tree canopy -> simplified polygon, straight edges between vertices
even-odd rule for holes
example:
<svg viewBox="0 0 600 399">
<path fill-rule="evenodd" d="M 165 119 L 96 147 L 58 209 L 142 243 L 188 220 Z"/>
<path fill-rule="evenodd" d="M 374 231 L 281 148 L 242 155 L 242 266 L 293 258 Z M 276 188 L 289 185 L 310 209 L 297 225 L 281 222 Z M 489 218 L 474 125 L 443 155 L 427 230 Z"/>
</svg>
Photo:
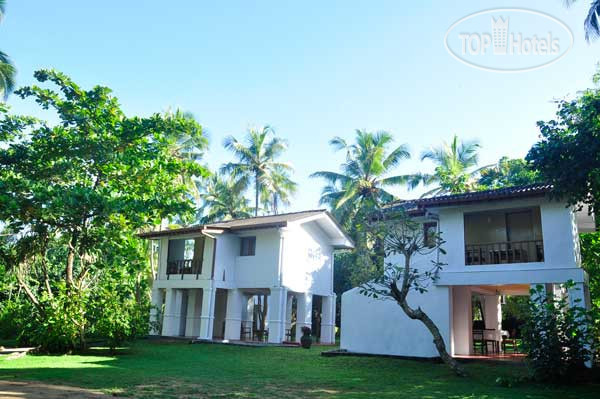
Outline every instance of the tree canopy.
<svg viewBox="0 0 600 399">
<path fill-rule="evenodd" d="M 136 278 L 122 279 L 123 273 L 136 274 L 138 282 L 147 266 L 142 243 L 133 235 L 140 229 L 159 224 L 162 219 L 175 215 L 191 220 L 194 208 L 187 185 L 179 176 L 206 176 L 209 172 L 194 160 L 178 156 L 175 151 L 183 135 L 203 144 L 201 127 L 193 120 L 178 114 L 154 114 L 146 118 L 126 116 L 108 88 L 97 86 L 89 90 L 82 89 L 64 74 L 51 70 L 39 70 L 33 75 L 39 83 L 52 83 L 58 90 L 34 85 L 19 89 L 14 93 L 23 99 L 31 98 L 43 109 L 54 111 L 61 122 L 55 125 L 27 116 L 12 115 L 5 107 L 1 109 L 0 134 L 0 216 L 11 236 L 3 257 L 29 302 L 35 318 L 33 337 L 45 336 L 37 344 L 52 346 L 48 341 L 63 340 L 56 348 L 67 349 L 84 340 L 87 329 L 110 329 L 118 319 L 103 319 L 105 312 L 92 322 L 95 310 L 108 306 L 107 299 L 122 302 L 122 311 L 135 292 L 125 286 L 136 282 Z M 98 295 L 99 290 L 107 289 L 112 296 Z"/>
<path fill-rule="evenodd" d="M 483 168 L 480 172 L 478 183 L 479 189 L 496 189 L 513 186 L 527 185 L 542 182 L 539 172 L 533 170 L 530 164 L 523 159 L 510 159 L 507 157 L 502 157 L 496 165 Z"/>
</svg>

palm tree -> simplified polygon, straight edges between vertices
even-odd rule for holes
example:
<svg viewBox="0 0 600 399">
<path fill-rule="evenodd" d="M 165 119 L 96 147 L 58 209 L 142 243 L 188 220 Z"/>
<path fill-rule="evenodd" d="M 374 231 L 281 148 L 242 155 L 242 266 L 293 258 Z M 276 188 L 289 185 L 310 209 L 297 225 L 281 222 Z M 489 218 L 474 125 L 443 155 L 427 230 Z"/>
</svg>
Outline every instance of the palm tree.
<svg viewBox="0 0 600 399">
<path fill-rule="evenodd" d="M 414 177 L 410 175 L 390 175 L 402 160 L 410 158 L 407 145 L 403 144 L 389 151 L 389 147 L 393 142 L 393 138 L 390 133 L 383 131 L 374 133 L 356 129 L 355 143 L 349 145 L 343 138 L 335 137 L 330 141 L 330 145 L 337 151 L 342 150 L 346 152 L 346 161 L 340 165 L 341 173 L 328 171 L 320 171 L 313 173 L 310 177 L 322 178 L 327 182 L 322 192 L 320 203 L 328 205 L 338 219 L 348 226 L 361 210 L 369 211 L 387 202 L 394 200 L 395 196 L 388 191 L 389 187 L 407 184 Z"/>
<path fill-rule="evenodd" d="M 289 173 L 284 169 L 276 167 L 267 182 L 263 187 L 260 194 L 261 202 L 268 213 L 278 214 L 280 205 L 289 206 L 291 202 L 291 197 L 296 191 L 297 187 L 297 183 L 291 180 Z"/>
<path fill-rule="evenodd" d="M 477 183 L 476 177 L 480 170 L 490 166 L 490 164 L 475 170 L 471 169 L 478 165 L 478 152 L 480 145 L 475 141 L 460 141 L 455 134 L 450 144 L 444 141 L 442 145 L 425 151 L 421 155 L 421 160 L 431 159 L 436 166 L 434 174 L 418 174 L 410 183 L 411 188 L 416 187 L 421 181 L 424 185 L 437 184 L 437 187 L 423 194 L 422 197 L 433 195 L 454 194 L 472 190 L 476 187 Z"/>
<path fill-rule="evenodd" d="M 244 195 L 244 184 L 239 180 L 235 180 L 232 176 L 216 173 L 203 181 L 200 196 L 202 205 L 199 210 L 200 219 L 200 223 L 204 224 L 221 221 L 251 217 L 252 210 L 249 205 L 249 201 Z"/>
<path fill-rule="evenodd" d="M 16 69 L 10 60 L 8 56 L 4 52 L 0 51 L 0 94 L 5 100 L 8 96 L 13 90 L 15 86 L 15 81 Z M 5 14 L 5 0 L 0 0 L 0 22 Z"/>
<path fill-rule="evenodd" d="M 599 22 L 600 6 L 600 0 L 593 0 L 591 2 L 587 17 L 584 21 L 585 39 L 589 42 L 596 39 L 600 36 L 600 26 Z M 577 1 L 575 0 L 563 0 L 567 8 Z"/>
<path fill-rule="evenodd" d="M 229 173 L 235 178 L 240 180 L 247 188 L 252 182 L 255 192 L 255 216 L 258 216 L 260 194 L 264 187 L 268 188 L 276 179 L 273 175 L 291 172 L 293 169 L 289 163 L 277 161 L 276 160 L 287 148 L 286 142 L 281 138 L 274 136 L 274 130 L 269 126 L 265 126 L 259 129 L 249 129 L 244 143 L 231 136 L 224 139 L 224 147 L 232 152 L 237 159 L 237 162 L 231 162 L 224 165 L 221 169 L 222 172 Z M 280 185 L 281 189 L 284 190 L 284 186 Z"/>
</svg>

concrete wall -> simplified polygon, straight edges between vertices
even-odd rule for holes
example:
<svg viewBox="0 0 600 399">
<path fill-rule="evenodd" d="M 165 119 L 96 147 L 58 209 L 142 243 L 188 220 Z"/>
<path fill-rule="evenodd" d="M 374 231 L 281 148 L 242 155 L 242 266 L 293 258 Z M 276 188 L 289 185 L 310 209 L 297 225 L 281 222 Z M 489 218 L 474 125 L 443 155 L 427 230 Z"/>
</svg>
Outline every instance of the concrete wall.
<svg viewBox="0 0 600 399">
<path fill-rule="evenodd" d="M 240 251 L 239 244 L 235 251 L 235 265 L 234 269 L 235 281 L 236 286 L 242 288 L 267 288 L 278 284 L 278 280 L 280 239 L 280 234 L 278 229 L 263 229 L 265 230 L 246 231 L 239 237 L 248 236 L 256 236 L 256 245 L 255 256 L 239 256 Z"/>
<path fill-rule="evenodd" d="M 297 292 L 310 292 L 316 295 L 333 295 L 333 250 L 325 233 L 313 221 L 288 228 L 284 234 L 284 244 L 282 267 L 282 284 L 290 290 Z"/>
</svg>

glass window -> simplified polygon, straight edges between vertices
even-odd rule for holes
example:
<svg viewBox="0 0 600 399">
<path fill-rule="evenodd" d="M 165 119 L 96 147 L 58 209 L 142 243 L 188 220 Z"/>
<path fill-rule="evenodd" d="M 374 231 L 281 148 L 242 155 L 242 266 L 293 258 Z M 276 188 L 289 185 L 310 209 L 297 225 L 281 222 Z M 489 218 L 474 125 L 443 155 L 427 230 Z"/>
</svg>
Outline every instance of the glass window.
<svg viewBox="0 0 600 399">
<path fill-rule="evenodd" d="M 256 241 L 256 237 L 252 236 L 254 237 L 242 237 L 241 239 L 241 243 L 240 256 L 254 256 L 255 254 Z"/>
</svg>

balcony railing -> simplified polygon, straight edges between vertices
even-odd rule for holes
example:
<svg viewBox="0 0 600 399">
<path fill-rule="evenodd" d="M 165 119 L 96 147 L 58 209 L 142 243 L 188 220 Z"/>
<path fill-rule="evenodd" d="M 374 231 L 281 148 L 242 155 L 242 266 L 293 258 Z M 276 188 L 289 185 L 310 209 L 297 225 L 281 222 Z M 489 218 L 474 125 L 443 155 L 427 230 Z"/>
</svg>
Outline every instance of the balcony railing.
<svg viewBox="0 0 600 399">
<path fill-rule="evenodd" d="M 167 261 L 167 279 L 169 279 L 170 275 L 181 275 L 182 280 L 184 275 L 196 275 L 196 279 L 202 272 L 202 260 L 185 259 L 180 260 L 173 260 Z"/>
<path fill-rule="evenodd" d="M 530 240 L 528 241 L 519 241 L 501 242 L 481 244 L 470 244 L 465 246 L 465 259 L 466 265 L 510 264 L 513 263 L 544 262 L 544 257 L 543 240 Z"/>
</svg>

